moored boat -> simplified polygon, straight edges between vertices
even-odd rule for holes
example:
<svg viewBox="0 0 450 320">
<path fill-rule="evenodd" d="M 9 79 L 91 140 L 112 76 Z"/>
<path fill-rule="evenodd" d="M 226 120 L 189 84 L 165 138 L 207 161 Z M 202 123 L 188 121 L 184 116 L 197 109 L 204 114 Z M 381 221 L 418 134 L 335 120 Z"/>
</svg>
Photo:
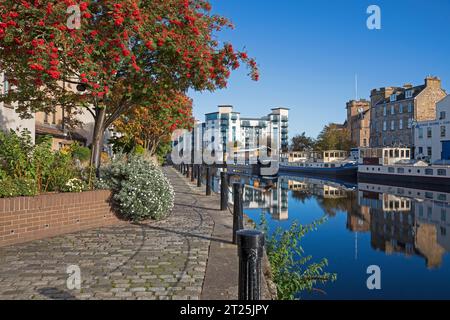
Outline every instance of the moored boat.
<svg viewBox="0 0 450 320">
<path fill-rule="evenodd" d="M 431 165 L 426 162 L 411 159 L 411 152 L 409 148 L 380 148 L 376 149 L 361 149 L 360 162 L 358 169 L 358 180 L 362 182 L 380 182 L 395 186 L 416 186 L 418 185 L 425 186 L 429 189 L 435 190 L 450 191 L 450 165 L 437 164 Z"/>
<path fill-rule="evenodd" d="M 356 178 L 358 166 L 356 160 L 350 157 L 347 152 L 339 150 L 329 150 L 331 151 L 315 152 L 310 152 L 304 160 L 292 162 L 285 162 L 280 164 L 280 171 L 284 172 L 304 174 L 317 175 L 336 177 Z"/>
</svg>

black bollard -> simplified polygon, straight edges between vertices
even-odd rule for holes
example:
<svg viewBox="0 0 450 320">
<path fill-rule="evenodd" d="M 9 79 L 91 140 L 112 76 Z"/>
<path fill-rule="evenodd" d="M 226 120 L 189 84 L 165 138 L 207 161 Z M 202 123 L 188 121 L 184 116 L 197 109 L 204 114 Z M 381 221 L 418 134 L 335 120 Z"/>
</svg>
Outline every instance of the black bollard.
<svg viewBox="0 0 450 320">
<path fill-rule="evenodd" d="M 261 263 L 264 251 L 265 240 L 264 233 L 256 230 L 242 230 L 237 232 L 238 251 L 239 259 L 239 276 L 238 291 L 239 293 L 238 300 L 261 300 Z"/>
<path fill-rule="evenodd" d="M 239 183 L 234 183 L 233 186 L 233 200 L 234 204 L 233 221 L 233 244 L 237 244 L 237 240 L 236 235 L 237 231 L 244 229 L 243 220 L 243 202 L 242 185 Z"/>
<path fill-rule="evenodd" d="M 221 211 L 226 211 L 228 208 L 228 186 L 227 173 L 225 172 L 221 172 L 220 176 L 221 178 Z"/>
<path fill-rule="evenodd" d="M 206 196 L 210 196 L 212 192 L 211 191 L 211 170 L 210 166 L 206 166 Z"/>
<path fill-rule="evenodd" d="M 195 166 L 193 163 L 191 166 L 191 182 L 194 182 L 195 178 Z"/>
<path fill-rule="evenodd" d="M 201 187 L 202 185 L 202 167 L 203 166 L 199 165 L 197 167 L 197 187 Z"/>
<path fill-rule="evenodd" d="M 186 177 L 189 178 L 190 172 L 190 165 L 186 164 Z"/>
</svg>

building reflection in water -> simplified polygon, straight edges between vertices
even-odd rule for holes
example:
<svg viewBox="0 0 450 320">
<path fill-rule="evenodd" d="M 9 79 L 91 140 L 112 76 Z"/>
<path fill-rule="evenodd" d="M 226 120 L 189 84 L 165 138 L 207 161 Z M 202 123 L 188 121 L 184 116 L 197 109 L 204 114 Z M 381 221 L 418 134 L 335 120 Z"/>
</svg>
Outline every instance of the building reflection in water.
<svg viewBox="0 0 450 320">
<path fill-rule="evenodd" d="M 359 204 L 364 211 L 366 207 L 370 212 L 368 218 L 370 223 L 371 241 L 373 248 L 389 253 L 402 253 L 406 255 L 418 255 L 424 257 L 428 268 L 435 268 L 441 265 L 444 254 L 450 250 L 450 238 L 446 231 L 449 230 L 450 204 L 446 201 L 450 198 L 450 194 L 416 189 L 394 187 L 374 184 L 360 183 L 358 187 Z"/>
<path fill-rule="evenodd" d="M 244 209 L 259 209 L 271 215 L 272 219 L 280 221 L 287 220 L 289 216 L 288 213 L 288 187 L 285 180 L 281 178 L 275 179 L 265 179 L 253 178 L 247 177 L 249 178 L 239 178 L 244 185 L 243 196 L 243 203 Z M 231 200 L 231 193 L 230 198 Z"/>
<path fill-rule="evenodd" d="M 303 177 L 281 177 L 271 180 L 239 177 L 244 186 L 244 209 L 259 209 L 271 215 L 273 220 L 285 220 L 289 219 L 288 205 L 290 196 L 297 201 L 304 202 L 312 198 L 315 199 L 325 214 L 332 218 L 338 214 L 347 214 L 347 229 L 356 233 L 370 233 L 371 239 L 371 246 L 376 250 L 380 250 L 388 254 L 402 254 L 406 256 L 419 256 L 424 258 L 428 268 L 436 268 L 442 264 L 443 255 L 450 250 L 450 194 L 437 192 L 362 183 L 356 185 L 345 185 L 320 179 Z"/>
</svg>

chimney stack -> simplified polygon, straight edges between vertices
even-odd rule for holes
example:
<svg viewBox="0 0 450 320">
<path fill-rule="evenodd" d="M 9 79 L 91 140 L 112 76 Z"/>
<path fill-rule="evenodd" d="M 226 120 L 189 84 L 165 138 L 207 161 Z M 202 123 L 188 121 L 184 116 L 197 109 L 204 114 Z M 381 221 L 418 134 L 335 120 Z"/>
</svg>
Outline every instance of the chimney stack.
<svg viewBox="0 0 450 320">
<path fill-rule="evenodd" d="M 425 78 L 425 85 L 428 87 L 440 88 L 441 86 L 441 82 L 440 78 L 432 76 L 427 76 L 429 77 Z"/>
</svg>

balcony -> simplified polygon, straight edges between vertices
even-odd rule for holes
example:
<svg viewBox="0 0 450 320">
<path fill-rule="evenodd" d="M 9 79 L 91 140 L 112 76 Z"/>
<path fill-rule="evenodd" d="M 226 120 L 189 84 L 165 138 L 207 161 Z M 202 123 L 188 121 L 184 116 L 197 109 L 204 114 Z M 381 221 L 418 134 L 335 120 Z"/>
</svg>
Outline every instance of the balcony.
<svg viewBox="0 0 450 320">
<path fill-rule="evenodd" d="M 288 134 L 288 129 L 283 129 L 282 128 L 281 133 L 284 135 Z"/>
<path fill-rule="evenodd" d="M 259 123 L 259 127 L 263 128 L 267 128 L 267 122 L 263 121 L 260 121 Z"/>
<path fill-rule="evenodd" d="M 234 113 L 231 117 L 231 120 L 235 120 L 234 121 L 238 120 L 238 116 L 235 114 Z"/>
<path fill-rule="evenodd" d="M 281 119 L 282 122 L 287 123 L 288 121 L 288 117 L 286 116 L 282 116 Z"/>
</svg>

